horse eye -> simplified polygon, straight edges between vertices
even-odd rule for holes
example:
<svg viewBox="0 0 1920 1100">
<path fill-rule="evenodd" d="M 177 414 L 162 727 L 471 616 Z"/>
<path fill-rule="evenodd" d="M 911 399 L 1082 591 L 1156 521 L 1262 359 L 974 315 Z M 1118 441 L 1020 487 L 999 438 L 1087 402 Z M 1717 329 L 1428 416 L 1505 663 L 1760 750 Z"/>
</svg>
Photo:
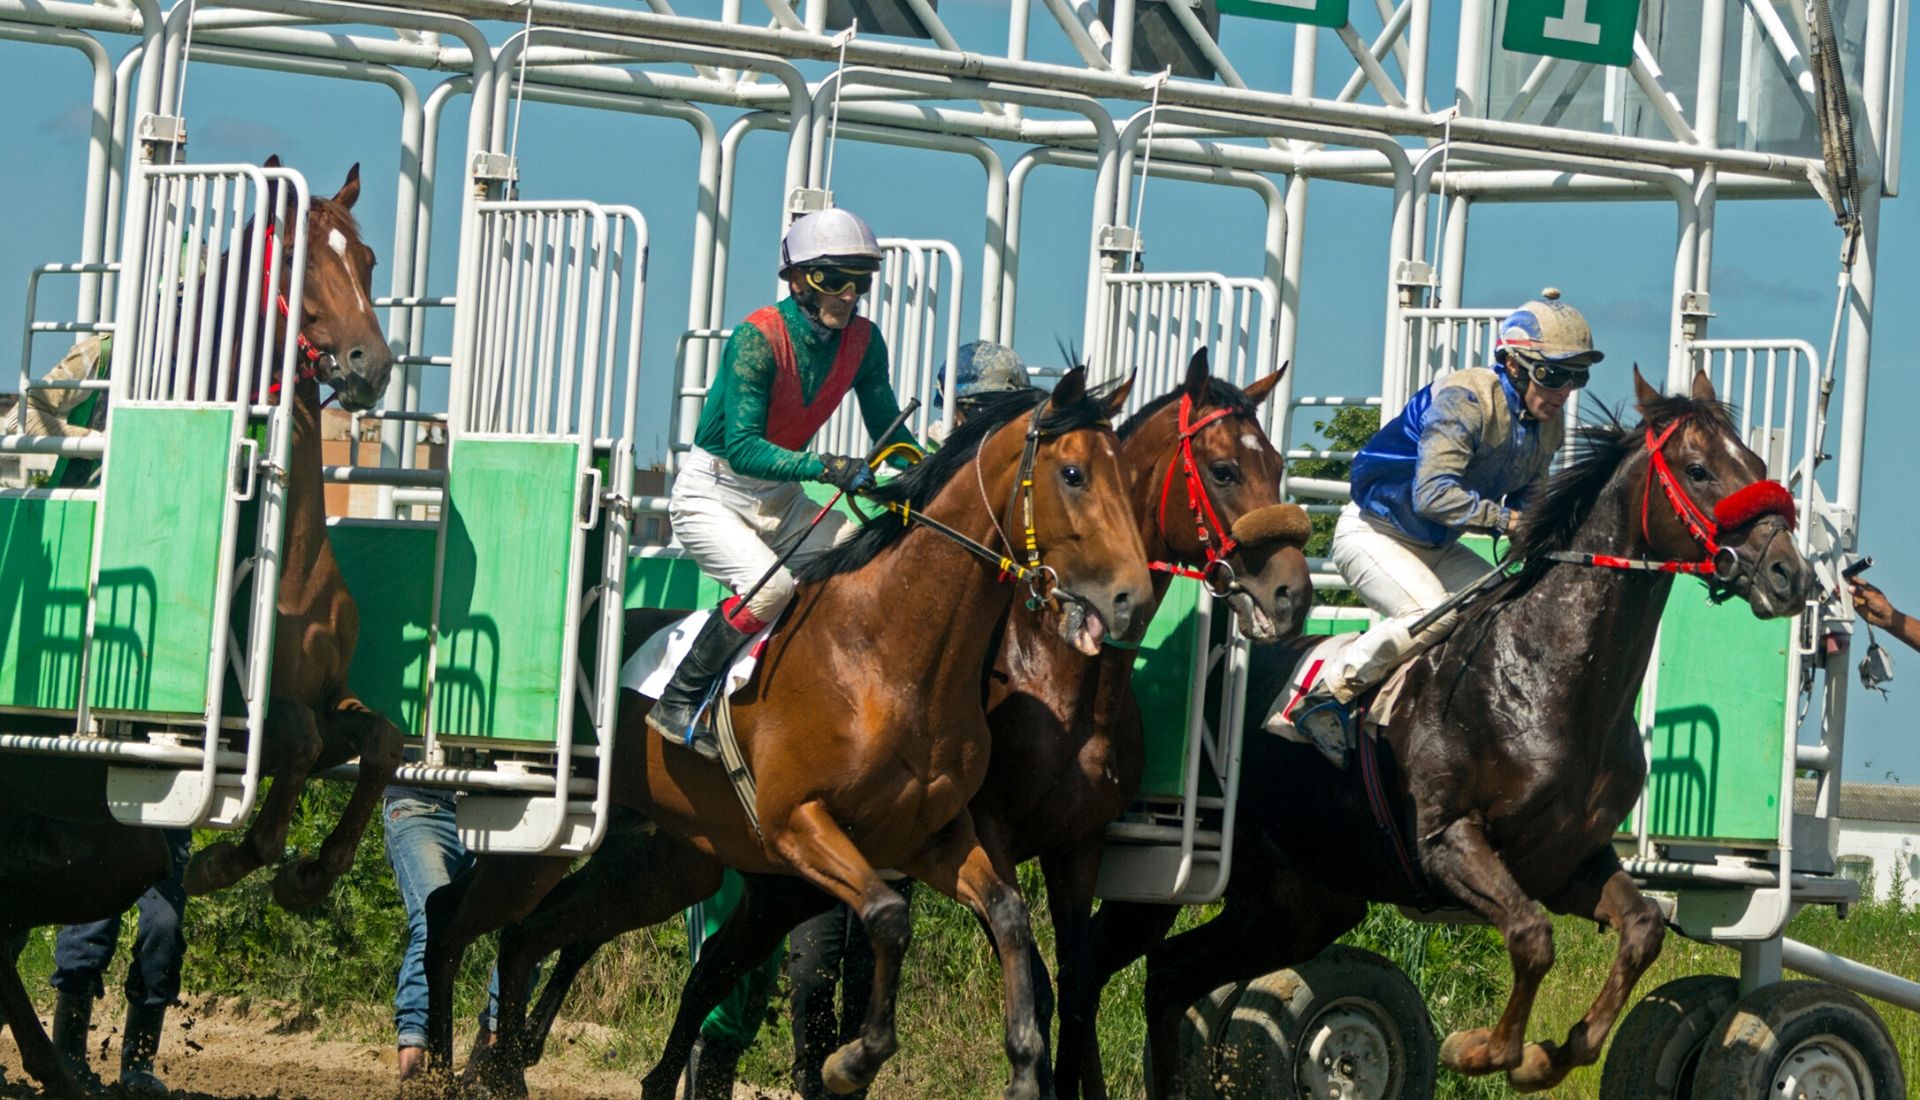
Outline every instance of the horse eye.
<svg viewBox="0 0 1920 1100">
<path fill-rule="evenodd" d="M 1069 465 L 1061 467 L 1060 476 L 1064 484 L 1070 488 L 1082 488 L 1085 484 L 1085 474 L 1078 466 Z"/>
<path fill-rule="evenodd" d="M 1711 475 L 1704 466 L 1696 462 L 1690 464 L 1687 468 L 1687 473 L 1689 477 L 1695 481 L 1699 481 L 1703 482 L 1711 479 Z"/>
<path fill-rule="evenodd" d="M 1223 484 L 1232 484 L 1238 480 L 1238 472 L 1233 464 L 1225 462 L 1216 462 L 1211 465 L 1210 474 L 1216 482 Z"/>
</svg>

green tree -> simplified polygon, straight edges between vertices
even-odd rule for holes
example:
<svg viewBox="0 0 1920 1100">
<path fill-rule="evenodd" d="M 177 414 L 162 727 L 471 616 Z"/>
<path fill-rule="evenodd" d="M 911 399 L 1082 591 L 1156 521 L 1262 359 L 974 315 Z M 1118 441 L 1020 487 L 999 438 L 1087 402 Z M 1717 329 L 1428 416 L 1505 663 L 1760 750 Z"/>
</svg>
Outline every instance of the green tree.
<svg viewBox="0 0 1920 1100">
<path fill-rule="evenodd" d="M 1380 426 L 1379 408 L 1355 406 L 1337 409 L 1329 420 L 1315 421 L 1314 429 L 1320 439 L 1319 448 L 1335 452 L 1351 452 L 1359 450 Z M 1291 462 L 1288 476 L 1345 481 L 1350 479 L 1351 461 L 1344 458 L 1307 458 Z M 1309 557 L 1324 558 L 1329 553 L 1336 516 L 1332 514 L 1316 514 L 1311 517 L 1313 533 L 1304 550 Z M 1339 606 L 1359 606 L 1359 601 L 1349 592 L 1331 592 L 1320 595 L 1321 602 Z"/>
</svg>

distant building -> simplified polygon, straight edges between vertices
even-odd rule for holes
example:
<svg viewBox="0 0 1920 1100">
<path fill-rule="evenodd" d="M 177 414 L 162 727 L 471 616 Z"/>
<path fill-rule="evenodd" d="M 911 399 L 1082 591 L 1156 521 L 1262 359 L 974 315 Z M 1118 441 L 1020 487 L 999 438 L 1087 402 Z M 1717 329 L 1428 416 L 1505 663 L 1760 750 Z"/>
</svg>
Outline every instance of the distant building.
<svg viewBox="0 0 1920 1100">
<path fill-rule="evenodd" d="M 1860 881 L 1863 897 L 1888 898 L 1896 881 L 1902 885 L 1905 902 L 1920 905 L 1920 788 L 1892 784 L 1842 783 L 1839 810 L 1839 839 L 1835 857 L 1839 872 Z M 1796 812 L 1811 813 L 1815 781 L 1799 778 L 1796 782 Z"/>
</svg>

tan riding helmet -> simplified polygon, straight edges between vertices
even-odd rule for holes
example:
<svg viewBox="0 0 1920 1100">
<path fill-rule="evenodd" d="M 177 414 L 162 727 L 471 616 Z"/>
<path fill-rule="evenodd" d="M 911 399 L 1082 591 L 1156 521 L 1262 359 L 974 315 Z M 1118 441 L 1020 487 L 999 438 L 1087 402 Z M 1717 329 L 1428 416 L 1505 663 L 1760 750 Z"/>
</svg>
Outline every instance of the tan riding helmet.
<svg viewBox="0 0 1920 1100">
<path fill-rule="evenodd" d="M 1502 320 L 1496 344 L 1496 360 L 1504 364 L 1510 351 L 1527 362 L 1542 362 L 1570 369 L 1583 371 L 1604 359 L 1603 353 L 1594 348 L 1590 327 L 1579 311 L 1560 300 L 1560 290 L 1549 286 L 1542 291 L 1540 298 L 1527 303 Z"/>
</svg>

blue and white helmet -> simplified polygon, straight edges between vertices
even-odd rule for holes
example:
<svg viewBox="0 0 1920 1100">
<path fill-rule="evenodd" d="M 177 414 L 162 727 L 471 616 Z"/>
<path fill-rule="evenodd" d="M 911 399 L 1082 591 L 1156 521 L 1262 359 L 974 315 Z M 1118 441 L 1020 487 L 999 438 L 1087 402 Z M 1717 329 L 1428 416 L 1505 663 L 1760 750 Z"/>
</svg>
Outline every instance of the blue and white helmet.
<svg viewBox="0 0 1920 1100">
<path fill-rule="evenodd" d="M 1528 302 L 1502 321 L 1496 343 L 1496 360 L 1505 364 L 1510 350 L 1526 360 L 1543 362 L 1583 371 L 1604 358 L 1603 353 L 1593 347 L 1590 327 L 1580 312 L 1560 300 L 1560 290 L 1550 287 L 1543 290 L 1540 299 Z"/>
<path fill-rule="evenodd" d="M 1030 388 L 1032 384 L 1025 363 L 1013 349 L 997 343 L 982 340 L 962 345 L 958 350 L 954 364 L 955 398 L 961 401 L 983 394 Z M 937 416 L 945 406 L 944 382 L 945 375 L 943 370 L 936 378 L 932 409 Z"/>
</svg>

